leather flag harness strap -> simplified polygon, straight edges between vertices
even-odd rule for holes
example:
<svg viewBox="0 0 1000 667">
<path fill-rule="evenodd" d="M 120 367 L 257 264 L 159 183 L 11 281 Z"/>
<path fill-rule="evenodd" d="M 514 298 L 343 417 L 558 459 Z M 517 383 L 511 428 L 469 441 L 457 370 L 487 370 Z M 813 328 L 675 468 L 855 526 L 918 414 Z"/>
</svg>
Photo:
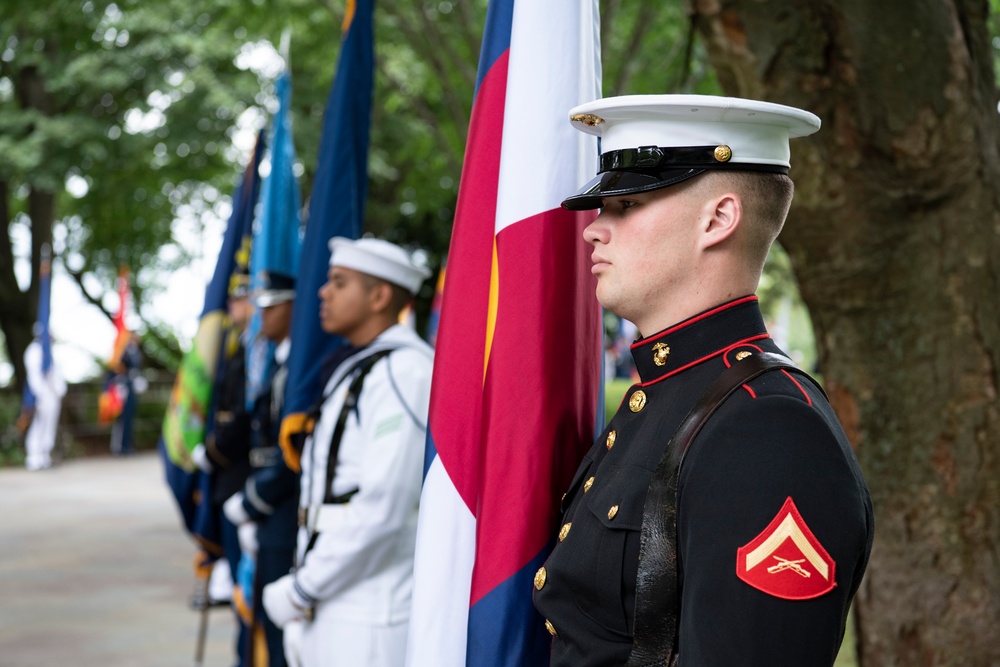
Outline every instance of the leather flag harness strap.
<svg viewBox="0 0 1000 667">
<path fill-rule="evenodd" d="M 329 443 L 329 451 L 326 469 L 326 483 L 323 504 L 346 504 L 360 489 L 355 488 L 339 495 L 333 495 L 333 483 L 335 476 L 340 445 L 350 413 L 355 409 L 362 390 L 365 378 L 377 362 L 391 353 L 392 349 L 377 352 L 363 359 L 357 366 L 357 373 L 350 384 Z M 319 533 L 314 531 L 310 538 L 306 551 L 310 551 L 314 545 Z M 316 409 L 317 413 L 329 396 L 325 396 Z"/>
<path fill-rule="evenodd" d="M 786 369 L 805 377 L 822 391 L 818 383 L 786 357 L 772 353 L 757 353 L 732 365 L 713 382 L 681 423 L 668 445 L 653 475 L 644 504 L 640 538 L 640 551 L 636 593 L 633 645 L 626 667 L 676 666 L 678 657 L 677 638 L 680 620 L 676 526 L 677 490 L 680 469 L 689 446 L 706 423 L 727 398 L 744 384 L 761 375 L 775 369 Z"/>
</svg>

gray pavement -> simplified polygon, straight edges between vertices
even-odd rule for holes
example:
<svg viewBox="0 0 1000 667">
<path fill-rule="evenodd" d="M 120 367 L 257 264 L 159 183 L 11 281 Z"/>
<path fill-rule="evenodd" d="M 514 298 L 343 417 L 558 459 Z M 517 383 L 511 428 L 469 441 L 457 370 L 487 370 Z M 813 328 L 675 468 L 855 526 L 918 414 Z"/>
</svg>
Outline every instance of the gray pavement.
<svg viewBox="0 0 1000 667">
<path fill-rule="evenodd" d="M 154 452 L 123 458 L 104 457 L 69 460 L 47 471 L 32 472 L 10 468 L 0 468 L 0 667 L 51 667 L 65 665 L 113 667 L 173 667 L 193 664 L 199 614 L 187 606 L 194 584 L 192 560 L 197 548 L 184 530 L 173 499 L 163 478 L 162 463 Z M 232 613 L 227 607 L 210 609 L 204 667 L 227 667 L 234 663 Z"/>
</svg>

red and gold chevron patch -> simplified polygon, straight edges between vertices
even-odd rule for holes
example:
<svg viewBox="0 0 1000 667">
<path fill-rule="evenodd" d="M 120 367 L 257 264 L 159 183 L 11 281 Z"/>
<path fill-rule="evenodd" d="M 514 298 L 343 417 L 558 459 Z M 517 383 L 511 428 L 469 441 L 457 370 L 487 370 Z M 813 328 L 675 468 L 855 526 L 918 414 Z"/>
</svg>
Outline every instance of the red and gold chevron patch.
<svg viewBox="0 0 1000 667">
<path fill-rule="evenodd" d="M 763 592 L 776 597 L 792 600 L 804 600 L 818 597 L 832 590 L 836 584 L 835 575 L 835 562 L 809 528 L 792 500 L 789 496 L 778 513 L 768 526 L 753 540 L 737 550 L 736 574 L 741 580 Z"/>
</svg>

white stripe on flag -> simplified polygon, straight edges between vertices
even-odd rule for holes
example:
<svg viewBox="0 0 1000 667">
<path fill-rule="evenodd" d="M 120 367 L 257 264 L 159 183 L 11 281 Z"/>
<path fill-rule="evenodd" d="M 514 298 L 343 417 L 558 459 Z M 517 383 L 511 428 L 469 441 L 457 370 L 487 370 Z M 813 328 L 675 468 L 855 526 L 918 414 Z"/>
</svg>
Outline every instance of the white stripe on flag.
<svg viewBox="0 0 1000 667">
<path fill-rule="evenodd" d="M 562 200 L 575 192 L 597 173 L 597 153 L 594 138 L 573 128 L 569 120 L 569 109 L 600 97 L 599 11 L 597 1 L 562 0 L 557 2 L 516 2 L 514 7 L 505 108 L 496 222 L 496 233 L 516 222 L 559 207 Z"/>
<path fill-rule="evenodd" d="M 470 604 L 472 570 L 475 558 L 475 519 L 455 488 L 439 457 L 435 457 L 425 478 L 420 503 L 420 514 L 417 532 L 412 607 L 405 667 L 460 667 L 465 665 L 468 616 Z"/>
</svg>

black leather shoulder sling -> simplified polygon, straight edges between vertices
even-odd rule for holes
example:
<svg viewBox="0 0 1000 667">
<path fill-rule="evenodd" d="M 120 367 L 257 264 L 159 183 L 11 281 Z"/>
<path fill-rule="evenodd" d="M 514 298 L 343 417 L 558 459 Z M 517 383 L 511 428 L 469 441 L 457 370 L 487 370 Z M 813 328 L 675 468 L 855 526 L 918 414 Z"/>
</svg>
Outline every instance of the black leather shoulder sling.
<svg viewBox="0 0 1000 667">
<path fill-rule="evenodd" d="M 677 637 L 680 621 L 676 524 L 677 488 L 680 468 L 690 445 L 706 423 L 729 396 L 744 384 L 769 371 L 782 368 L 798 373 L 819 387 L 814 380 L 800 369 L 789 358 L 773 353 L 758 353 L 739 361 L 722 373 L 709 387 L 678 427 L 653 475 L 644 505 L 640 537 L 640 552 L 636 594 L 633 648 L 625 667 L 669 666 L 676 665 L 678 654 Z"/>
</svg>

